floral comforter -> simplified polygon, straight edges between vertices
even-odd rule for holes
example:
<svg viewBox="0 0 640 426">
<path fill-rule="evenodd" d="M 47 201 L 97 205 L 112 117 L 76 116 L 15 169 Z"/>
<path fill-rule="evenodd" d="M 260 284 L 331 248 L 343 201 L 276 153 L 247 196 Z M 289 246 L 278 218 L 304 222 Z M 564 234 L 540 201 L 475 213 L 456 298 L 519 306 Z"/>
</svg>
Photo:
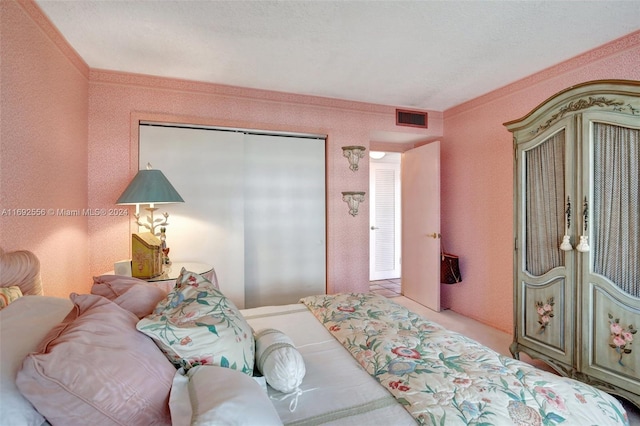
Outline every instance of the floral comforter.
<svg viewBox="0 0 640 426">
<path fill-rule="evenodd" d="M 506 357 L 460 334 L 446 330 L 386 298 L 369 293 L 310 296 L 301 300 L 315 316 L 352 355 L 360 365 L 394 396 L 420 424 L 439 425 L 605 425 L 628 424 L 626 414 L 618 401 L 609 395 L 588 385 L 540 370 L 526 363 Z"/>
</svg>

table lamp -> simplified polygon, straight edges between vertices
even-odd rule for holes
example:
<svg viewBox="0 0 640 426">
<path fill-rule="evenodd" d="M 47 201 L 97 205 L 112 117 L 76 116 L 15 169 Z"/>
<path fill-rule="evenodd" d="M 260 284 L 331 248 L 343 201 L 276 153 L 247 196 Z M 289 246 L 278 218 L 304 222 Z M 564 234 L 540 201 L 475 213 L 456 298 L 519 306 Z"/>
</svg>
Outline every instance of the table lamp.
<svg viewBox="0 0 640 426">
<path fill-rule="evenodd" d="M 153 235 L 161 237 L 163 256 L 163 263 L 169 263 L 168 256 L 168 249 L 165 242 L 166 237 L 164 234 L 169 214 L 165 212 L 162 218 L 154 218 L 154 212 L 159 209 L 154 205 L 184 202 L 183 198 L 179 194 L 161 171 L 153 169 L 151 164 L 147 164 L 146 170 L 139 170 L 134 178 L 116 202 L 119 205 L 136 205 L 135 217 L 137 225 L 144 227 L 150 231 Z M 140 220 L 140 204 L 147 204 L 150 206 L 145 208 L 149 213 L 146 218 L 146 223 Z M 156 227 L 160 227 L 160 232 L 156 232 Z"/>
<path fill-rule="evenodd" d="M 146 170 L 139 170 L 134 178 L 116 202 L 117 205 L 136 205 L 136 212 L 134 216 L 138 225 L 146 228 L 153 234 L 157 236 L 156 229 L 158 226 L 165 227 L 168 225 L 167 221 L 169 214 L 165 212 L 162 218 L 158 218 L 154 219 L 154 212 L 159 209 L 154 205 L 159 204 L 179 203 L 184 201 L 180 195 L 160 170 L 152 169 L 151 164 L 147 164 Z M 145 208 L 150 214 L 146 217 L 147 223 L 141 221 L 139 209 L 140 204 L 147 204 L 150 206 Z"/>
</svg>

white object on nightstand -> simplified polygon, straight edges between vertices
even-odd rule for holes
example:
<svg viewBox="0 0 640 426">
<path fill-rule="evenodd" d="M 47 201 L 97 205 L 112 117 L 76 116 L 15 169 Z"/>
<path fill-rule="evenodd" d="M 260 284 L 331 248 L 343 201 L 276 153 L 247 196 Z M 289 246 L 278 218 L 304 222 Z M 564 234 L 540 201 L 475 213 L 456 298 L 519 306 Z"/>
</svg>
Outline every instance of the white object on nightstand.
<svg viewBox="0 0 640 426">
<path fill-rule="evenodd" d="M 114 274 L 118 275 L 131 277 L 132 275 L 132 264 L 130 259 L 126 260 L 120 261 L 114 263 Z"/>
</svg>

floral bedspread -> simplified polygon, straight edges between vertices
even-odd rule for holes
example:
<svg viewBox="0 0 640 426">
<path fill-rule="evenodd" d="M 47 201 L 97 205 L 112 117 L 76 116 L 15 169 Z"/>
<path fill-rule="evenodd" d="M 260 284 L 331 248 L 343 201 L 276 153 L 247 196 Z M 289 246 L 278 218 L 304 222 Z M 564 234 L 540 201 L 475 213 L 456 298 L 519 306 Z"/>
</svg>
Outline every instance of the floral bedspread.
<svg viewBox="0 0 640 426">
<path fill-rule="evenodd" d="M 353 356 L 359 364 L 396 398 L 420 424 L 439 425 L 604 425 L 628 424 L 626 413 L 616 399 L 603 392 L 583 383 L 540 370 L 526 363 L 504 356 L 462 335 L 448 330 L 381 296 L 369 293 L 310 296 L 301 300 L 315 316 Z"/>
</svg>

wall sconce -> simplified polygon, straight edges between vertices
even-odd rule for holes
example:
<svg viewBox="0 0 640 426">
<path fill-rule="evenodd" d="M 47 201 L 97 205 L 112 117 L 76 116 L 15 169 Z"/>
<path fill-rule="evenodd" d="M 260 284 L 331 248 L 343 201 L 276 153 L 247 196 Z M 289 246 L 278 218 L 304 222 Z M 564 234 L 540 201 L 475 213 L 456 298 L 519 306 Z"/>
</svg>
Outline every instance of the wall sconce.
<svg viewBox="0 0 640 426">
<path fill-rule="evenodd" d="M 348 204 L 349 208 L 349 214 L 355 217 L 358 213 L 359 204 L 365 200 L 365 192 L 357 192 L 350 191 L 346 192 L 342 192 L 342 199 Z"/>
<path fill-rule="evenodd" d="M 342 148 L 343 152 L 343 156 L 347 158 L 350 164 L 349 168 L 354 172 L 358 170 L 359 159 L 364 157 L 364 151 L 367 149 L 363 146 L 346 146 Z"/>
</svg>

